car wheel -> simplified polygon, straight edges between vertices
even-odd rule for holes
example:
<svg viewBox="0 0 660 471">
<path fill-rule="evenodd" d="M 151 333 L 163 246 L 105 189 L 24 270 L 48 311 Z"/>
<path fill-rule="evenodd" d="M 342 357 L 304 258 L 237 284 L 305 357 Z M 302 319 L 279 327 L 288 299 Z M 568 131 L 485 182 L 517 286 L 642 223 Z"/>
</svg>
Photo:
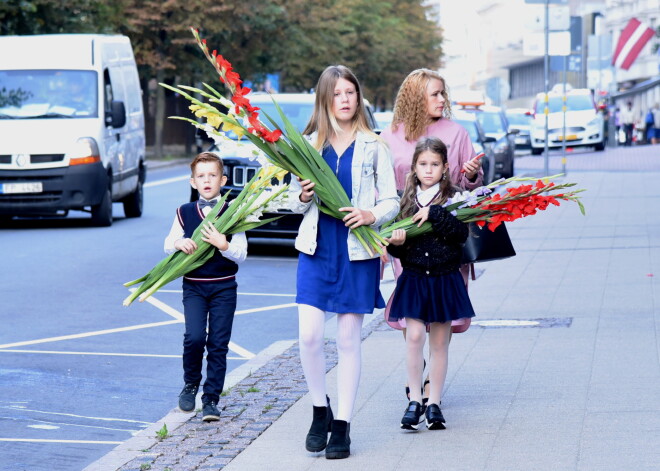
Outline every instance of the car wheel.
<svg viewBox="0 0 660 471">
<path fill-rule="evenodd" d="M 604 141 L 600 143 L 597 143 L 594 147 L 596 151 L 604 151 L 605 147 L 605 145 Z"/>
<path fill-rule="evenodd" d="M 112 198 L 110 188 L 107 188 L 100 203 L 91 207 L 91 218 L 93 226 L 104 227 L 111 226 L 113 221 L 112 214 Z"/>
<path fill-rule="evenodd" d="M 135 191 L 128 196 L 123 200 L 123 206 L 126 218 L 132 218 L 141 217 L 143 210 L 143 184 L 141 180 L 139 180 Z"/>
<path fill-rule="evenodd" d="M 533 155 L 538 155 L 542 154 L 543 150 L 544 149 L 540 149 L 534 148 L 532 146 L 531 153 Z"/>
</svg>

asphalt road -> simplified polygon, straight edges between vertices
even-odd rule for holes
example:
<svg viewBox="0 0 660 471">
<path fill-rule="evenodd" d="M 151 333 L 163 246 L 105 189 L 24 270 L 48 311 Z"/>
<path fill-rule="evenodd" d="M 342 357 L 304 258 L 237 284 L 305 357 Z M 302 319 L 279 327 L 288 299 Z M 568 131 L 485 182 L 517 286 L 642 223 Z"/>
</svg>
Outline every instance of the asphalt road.
<svg viewBox="0 0 660 471">
<path fill-rule="evenodd" d="M 125 219 L 121 204 L 114 204 L 114 224 L 108 228 L 91 227 L 88 214 L 76 211 L 61 219 L 18 219 L 0 230 L 0 258 L 3 267 L 0 288 L 0 422 L 0 470 L 80 470 L 174 408 L 182 385 L 181 355 L 183 330 L 180 280 L 171 283 L 147 302 L 122 307 L 122 300 L 130 293 L 121 283 L 141 276 L 163 257 L 162 244 L 173 220 L 175 208 L 189 198 L 188 168 L 181 166 L 150 171 L 145 192 L 145 212 L 141 218 Z M 230 371 L 276 341 L 297 337 L 297 312 L 294 305 L 296 257 L 291 241 L 275 245 L 251 240 L 247 262 L 241 265 L 238 276 L 239 294 L 228 366 Z"/>
</svg>

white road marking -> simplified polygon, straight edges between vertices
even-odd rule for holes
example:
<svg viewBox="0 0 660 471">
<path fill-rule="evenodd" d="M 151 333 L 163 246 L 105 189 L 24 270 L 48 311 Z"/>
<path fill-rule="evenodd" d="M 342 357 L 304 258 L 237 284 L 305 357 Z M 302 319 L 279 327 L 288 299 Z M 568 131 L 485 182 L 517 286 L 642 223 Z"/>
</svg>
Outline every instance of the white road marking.
<svg viewBox="0 0 660 471">
<path fill-rule="evenodd" d="M 152 296 L 148 298 L 147 297 L 146 301 L 179 321 L 184 322 L 185 318 L 183 314 L 170 306 L 155 298 Z"/>
<path fill-rule="evenodd" d="M 107 334 L 128 331 L 173 324 L 179 323 L 182 321 L 174 320 L 168 321 L 136 325 L 125 327 L 110 329 L 89 332 L 41 339 L 18 342 L 8 344 L 0 345 L 0 349 L 24 346 L 58 341 L 75 339 Z"/>
<path fill-rule="evenodd" d="M 112 445 L 119 445 L 125 442 L 120 441 L 105 441 L 83 440 L 66 440 L 44 439 L 30 439 L 8 438 L 0 438 L 0 442 L 15 442 L 38 443 L 52 443 L 75 444 L 89 444 Z"/>
<path fill-rule="evenodd" d="M 105 421 L 112 421 L 133 423 L 140 424 L 150 425 L 151 422 L 140 421 L 129 419 L 114 418 L 100 417 L 86 416 L 74 414 L 39 410 L 28 409 L 23 407 L 0 406 L 0 408 L 4 409 L 17 410 L 24 412 L 34 412 L 46 414 L 79 418 L 94 420 Z"/>
<path fill-rule="evenodd" d="M 39 424 L 35 425 L 29 425 L 26 427 L 31 428 L 47 430 L 55 430 L 61 428 L 58 426 L 48 425 L 42 424 Z"/>
<path fill-rule="evenodd" d="M 66 351 L 36 350 L 10 349 L 0 349 L 0 353 L 8 352 L 11 353 L 24 353 L 47 354 L 75 355 L 106 356 L 138 357 L 169 358 L 180 359 L 181 355 L 142 354 L 121 353 L 103 352 L 88 352 Z M 246 360 L 243 356 L 240 357 L 228 356 L 227 360 Z"/>
<path fill-rule="evenodd" d="M 296 307 L 298 303 L 287 303 L 289 304 L 284 304 L 267 306 L 259 308 L 255 308 L 236 311 L 234 315 L 241 315 L 255 312 L 259 312 L 272 310 L 285 308 L 292 307 Z"/>
<path fill-rule="evenodd" d="M 151 187 L 158 186 L 175 182 L 177 182 L 191 179 L 190 178 L 190 175 L 183 175 L 185 176 L 174 177 L 166 179 L 150 182 L 145 183 L 143 186 L 146 188 Z"/>
</svg>

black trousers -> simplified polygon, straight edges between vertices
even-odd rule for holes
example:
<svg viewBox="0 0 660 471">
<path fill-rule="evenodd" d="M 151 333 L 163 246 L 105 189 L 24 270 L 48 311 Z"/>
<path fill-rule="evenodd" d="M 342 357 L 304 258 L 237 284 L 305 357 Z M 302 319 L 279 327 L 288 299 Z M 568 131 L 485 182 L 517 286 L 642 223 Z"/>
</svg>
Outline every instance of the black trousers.
<svg viewBox="0 0 660 471">
<path fill-rule="evenodd" d="M 185 322 L 185 330 L 183 346 L 183 366 L 185 383 L 200 384 L 202 379 L 202 366 L 205 347 L 207 352 L 207 364 L 206 379 L 203 386 L 202 402 L 213 401 L 217 402 L 224 386 L 227 363 L 228 344 L 230 340 L 237 297 L 237 284 L 235 279 L 216 282 L 193 282 L 183 279 L 183 299 Z"/>
</svg>

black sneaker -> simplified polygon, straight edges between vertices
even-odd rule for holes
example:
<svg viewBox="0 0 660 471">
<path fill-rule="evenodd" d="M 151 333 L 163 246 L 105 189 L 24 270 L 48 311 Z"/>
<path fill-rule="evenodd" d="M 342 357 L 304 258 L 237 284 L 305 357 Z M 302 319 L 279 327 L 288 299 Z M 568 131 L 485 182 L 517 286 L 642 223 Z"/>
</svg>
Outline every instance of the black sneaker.
<svg viewBox="0 0 660 471">
<path fill-rule="evenodd" d="M 190 383 L 185 385 L 179 396 L 179 407 L 182 411 L 186 412 L 190 412 L 194 410 L 195 406 L 195 399 L 200 385 Z"/>
<path fill-rule="evenodd" d="M 202 414 L 202 420 L 206 422 L 218 421 L 220 417 L 220 412 L 217 407 L 217 403 L 211 401 L 203 404 Z"/>
<path fill-rule="evenodd" d="M 432 430 L 441 430 L 446 428 L 445 424 L 445 420 L 438 404 L 429 404 L 425 412 L 427 429 Z"/>
<path fill-rule="evenodd" d="M 419 402 L 415 401 L 411 401 L 408 406 L 401 421 L 401 428 L 407 430 L 418 430 L 418 428 L 422 414 L 422 406 Z"/>
</svg>

